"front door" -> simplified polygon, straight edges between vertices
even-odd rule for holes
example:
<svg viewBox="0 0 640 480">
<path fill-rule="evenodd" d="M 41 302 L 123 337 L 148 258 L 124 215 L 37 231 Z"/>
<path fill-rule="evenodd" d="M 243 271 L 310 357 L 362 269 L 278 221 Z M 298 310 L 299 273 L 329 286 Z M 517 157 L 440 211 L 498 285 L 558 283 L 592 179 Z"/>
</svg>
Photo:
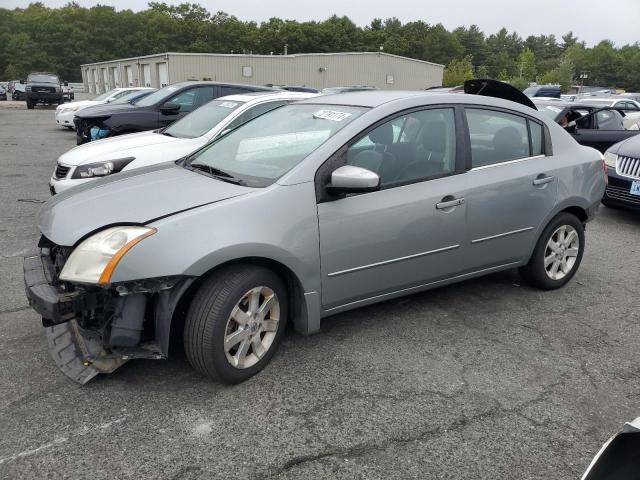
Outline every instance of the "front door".
<svg viewBox="0 0 640 480">
<path fill-rule="evenodd" d="M 469 171 L 462 176 L 466 187 L 464 194 L 467 206 L 467 254 L 466 267 L 468 271 L 478 271 L 520 262 L 531 250 L 541 225 L 554 208 L 557 194 L 557 177 L 558 162 L 554 157 L 546 155 L 544 128 L 541 123 L 517 114 L 495 110 L 467 108 L 466 113 L 470 137 L 471 163 Z"/>
<path fill-rule="evenodd" d="M 381 191 L 319 201 L 318 208 L 322 278 L 322 304 L 326 311 L 375 297 L 382 298 L 391 293 L 409 289 L 455 275 L 463 268 L 462 255 L 465 226 L 465 203 L 461 197 L 458 170 L 462 157 L 458 155 L 454 108 L 433 108 L 398 116 L 357 137 L 337 161 L 330 160 L 321 169 L 330 164 L 333 170 L 342 164 L 356 165 L 376 172 L 381 178 Z"/>
<path fill-rule="evenodd" d="M 611 146 L 625 139 L 638 134 L 638 130 L 626 130 L 623 117 L 617 110 L 613 109 L 601 109 L 593 113 L 582 119 L 576 120 L 577 128 L 570 132 L 574 138 L 582 145 L 588 146 L 596 149 L 603 153 Z"/>
</svg>

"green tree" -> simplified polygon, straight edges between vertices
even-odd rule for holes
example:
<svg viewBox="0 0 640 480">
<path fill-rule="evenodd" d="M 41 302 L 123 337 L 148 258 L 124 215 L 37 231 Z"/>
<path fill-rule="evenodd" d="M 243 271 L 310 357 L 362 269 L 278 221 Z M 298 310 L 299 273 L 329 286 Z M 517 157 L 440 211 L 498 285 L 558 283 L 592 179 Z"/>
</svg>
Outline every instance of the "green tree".
<svg viewBox="0 0 640 480">
<path fill-rule="evenodd" d="M 452 60 L 445 68 L 443 76 L 443 86 L 450 87 L 461 85 L 466 81 L 474 78 L 474 73 L 472 61 L 472 56 L 467 56 L 462 58 Z"/>
</svg>

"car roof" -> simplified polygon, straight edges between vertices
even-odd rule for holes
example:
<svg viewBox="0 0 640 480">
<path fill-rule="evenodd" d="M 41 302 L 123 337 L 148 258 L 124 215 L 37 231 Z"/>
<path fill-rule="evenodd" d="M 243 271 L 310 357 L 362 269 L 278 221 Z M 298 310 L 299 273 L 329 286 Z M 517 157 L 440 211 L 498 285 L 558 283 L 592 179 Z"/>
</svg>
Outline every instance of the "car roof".
<svg viewBox="0 0 640 480">
<path fill-rule="evenodd" d="M 441 93 L 431 93 L 427 91 L 406 91 L 384 90 L 367 90 L 363 91 L 355 91 L 315 97 L 304 101 L 301 103 L 320 103 L 330 105 L 343 105 L 368 107 L 372 108 L 397 100 L 413 97 L 423 96 L 428 97 L 446 95 Z M 454 95 L 459 98 L 459 94 L 445 94 L 448 95 Z"/>
<path fill-rule="evenodd" d="M 188 80 L 188 81 L 181 82 L 169 85 L 171 86 L 179 88 L 196 85 L 228 86 L 236 87 L 241 88 L 249 88 L 255 91 L 280 91 L 280 89 L 276 89 L 269 87 L 257 85 L 238 83 L 229 82 L 207 81 L 192 81 Z"/>
<path fill-rule="evenodd" d="M 275 91 L 259 91 L 257 92 L 252 92 L 244 94 L 236 94 L 220 97 L 216 100 L 224 99 L 225 100 L 241 102 L 248 102 L 256 100 L 280 99 L 293 100 L 302 100 L 318 96 L 320 95 L 308 92 Z"/>
</svg>

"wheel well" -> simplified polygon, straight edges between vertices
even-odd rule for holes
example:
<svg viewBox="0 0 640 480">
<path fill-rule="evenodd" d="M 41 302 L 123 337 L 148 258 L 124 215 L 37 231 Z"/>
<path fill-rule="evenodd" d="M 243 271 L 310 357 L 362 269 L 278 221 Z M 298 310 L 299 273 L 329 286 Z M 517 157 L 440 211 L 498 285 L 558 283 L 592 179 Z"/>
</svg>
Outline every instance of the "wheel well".
<svg viewBox="0 0 640 480">
<path fill-rule="evenodd" d="M 581 222 L 585 223 L 588 219 L 588 215 L 586 211 L 582 208 L 577 206 L 573 206 L 563 210 L 563 212 L 567 212 L 572 214 L 578 218 Z"/>
<path fill-rule="evenodd" d="M 214 275 L 221 269 L 230 265 L 237 264 L 250 264 L 264 267 L 276 273 L 284 283 L 287 289 L 290 317 L 294 321 L 302 316 L 304 307 L 304 290 L 301 283 L 293 271 L 283 264 L 272 259 L 261 257 L 246 257 L 229 261 L 216 266 L 199 277 L 184 293 L 178 302 L 171 320 L 170 345 L 170 349 L 173 349 L 177 343 L 181 344 L 183 342 L 173 342 L 174 339 L 182 339 L 184 327 L 184 321 L 193 297 L 207 279 Z"/>
</svg>

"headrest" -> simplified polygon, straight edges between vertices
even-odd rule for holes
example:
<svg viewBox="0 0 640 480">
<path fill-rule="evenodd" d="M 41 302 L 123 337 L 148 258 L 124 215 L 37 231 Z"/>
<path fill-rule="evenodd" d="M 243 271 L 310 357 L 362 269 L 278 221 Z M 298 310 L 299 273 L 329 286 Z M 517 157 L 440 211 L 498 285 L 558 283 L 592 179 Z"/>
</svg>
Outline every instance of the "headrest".
<svg viewBox="0 0 640 480">
<path fill-rule="evenodd" d="M 393 129 L 391 123 L 388 122 L 371 131 L 368 135 L 369 139 L 375 144 L 389 144 L 393 143 Z"/>
</svg>

